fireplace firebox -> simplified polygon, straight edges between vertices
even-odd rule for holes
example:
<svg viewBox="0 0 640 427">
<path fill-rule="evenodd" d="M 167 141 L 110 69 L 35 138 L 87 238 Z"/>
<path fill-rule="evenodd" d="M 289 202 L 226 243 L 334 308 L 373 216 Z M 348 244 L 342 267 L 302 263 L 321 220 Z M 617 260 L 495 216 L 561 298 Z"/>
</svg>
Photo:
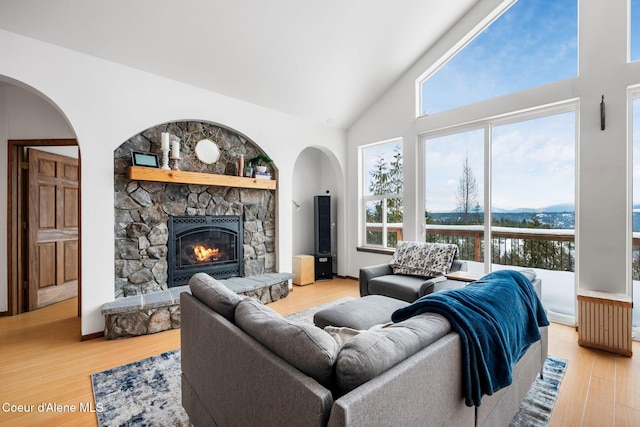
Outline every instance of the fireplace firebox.
<svg viewBox="0 0 640 427">
<path fill-rule="evenodd" d="M 170 216 L 168 224 L 169 237 L 168 244 L 168 287 L 181 286 L 187 284 L 192 275 L 199 272 L 204 272 L 218 279 L 243 276 L 243 232 L 242 217 L 233 215 L 217 216 L 205 215 L 207 216 Z"/>
</svg>

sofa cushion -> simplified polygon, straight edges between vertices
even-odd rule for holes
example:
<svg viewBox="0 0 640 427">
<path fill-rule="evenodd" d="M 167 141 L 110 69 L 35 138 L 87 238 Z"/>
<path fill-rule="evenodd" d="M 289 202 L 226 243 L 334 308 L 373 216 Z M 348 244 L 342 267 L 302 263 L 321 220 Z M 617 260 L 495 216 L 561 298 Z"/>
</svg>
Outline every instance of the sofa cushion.
<svg viewBox="0 0 640 427">
<path fill-rule="evenodd" d="M 517 271 L 519 271 L 519 272 L 529 279 L 529 281 L 533 282 L 536 278 L 537 276 L 536 272 L 532 269 L 522 269 Z"/>
<path fill-rule="evenodd" d="M 394 274 L 416 275 L 426 277 L 433 277 L 445 274 L 449 272 L 454 259 L 457 255 L 458 247 L 454 244 L 446 244 L 408 241 L 399 241 L 390 263 Z"/>
<path fill-rule="evenodd" d="M 236 324 L 249 335 L 300 371 L 313 378 L 321 384 L 327 387 L 331 386 L 333 374 L 333 368 L 339 351 L 339 347 L 335 340 L 325 331 L 309 323 L 296 322 L 287 319 L 254 298 L 246 298 L 238 304 L 235 314 Z"/>
<path fill-rule="evenodd" d="M 323 309 L 314 314 L 313 320 L 315 325 L 321 328 L 328 326 L 343 326 L 358 330 L 364 330 L 369 328 L 374 325 L 391 321 L 391 314 L 397 310 L 410 305 L 406 302 L 394 298 L 390 298 L 380 295 L 368 295 L 361 298 L 352 300 Z"/>
<path fill-rule="evenodd" d="M 451 329 L 449 322 L 443 316 L 433 313 L 425 313 L 378 330 L 369 330 L 361 332 L 347 341 L 339 352 L 336 364 L 336 377 L 338 388 L 343 393 L 347 393 L 391 368 L 447 334 Z"/>
<path fill-rule="evenodd" d="M 376 295 L 380 295 L 408 302 L 412 302 L 421 297 L 420 292 L 422 286 L 428 279 L 422 277 L 398 274 L 379 276 L 371 279 L 368 284 L 370 293 Z"/>
<path fill-rule="evenodd" d="M 229 321 L 234 322 L 234 314 L 237 304 L 244 298 L 227 288 L 224 284 L 205 273 L 197 273 L 189 279 L 189 286 L 192 294 Z"/>
</svg>

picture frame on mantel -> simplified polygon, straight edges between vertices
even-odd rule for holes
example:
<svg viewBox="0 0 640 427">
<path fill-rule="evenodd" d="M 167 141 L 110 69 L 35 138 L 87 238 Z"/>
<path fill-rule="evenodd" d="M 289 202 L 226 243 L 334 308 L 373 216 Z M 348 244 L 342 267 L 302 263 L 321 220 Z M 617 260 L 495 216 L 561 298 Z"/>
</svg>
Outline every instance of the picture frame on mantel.
<svg viewBox="0 0 640 427">
<path fill-rule="evenodd" d="M 160 166 L 158 156 L 157 154 L 139 151 L 131 151 L 132 158 L 132 162 L 133 166 L 137 166 L 157 168 Z"/>
</svg>

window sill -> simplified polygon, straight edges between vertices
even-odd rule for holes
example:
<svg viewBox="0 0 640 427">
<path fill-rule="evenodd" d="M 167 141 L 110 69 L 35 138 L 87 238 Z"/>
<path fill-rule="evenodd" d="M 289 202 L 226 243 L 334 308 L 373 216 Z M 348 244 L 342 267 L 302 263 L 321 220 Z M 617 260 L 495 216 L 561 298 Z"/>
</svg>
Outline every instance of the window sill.
<svg viewBox="0 0 640 427">
<path fill-rule="evenodd" d="M 357 252 L 364 252 L 380 254 L 389 255 L 393 255 L 395 251 L 395 249 L 391 248 L 387 248 L 361 247 L 356 247 Z"/>
</svg>

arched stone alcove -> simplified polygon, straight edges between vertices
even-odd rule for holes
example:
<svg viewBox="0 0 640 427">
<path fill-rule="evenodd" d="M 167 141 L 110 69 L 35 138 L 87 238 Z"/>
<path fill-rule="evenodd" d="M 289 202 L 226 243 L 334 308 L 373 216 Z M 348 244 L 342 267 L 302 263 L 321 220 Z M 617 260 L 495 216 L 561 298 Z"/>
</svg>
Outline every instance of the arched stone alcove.
<svg viewBox="0 0 640 427">
<path fill-rule="evenodd" d="M 132 151 L 155 153 L 161 158 L 160 140 L 162 132 L 168 132 L 181 140 L 179 169 L 186 171 L 225 175 L 235 175 L 236 156 L 242 155 L 249 160 L 262 153 L 257 144 L 239 133 L 219 125 L 198 121 L 184 121 L 158 125 L 133 136 L 114 151 L 115 298 L 167 290 L 168 216 L 223 215 L 240 215 L 243 219 L 243 257 L 245 277 L 274 272 L 276 264 L 276 198 L 273 190 L 130 180 L 128 176 Z M 207 164 L 200 161 L 195 154 L 195 144 L 203 138 L 211 140 L 218 146 L 220 157 L 214 164 Z M 272 177 L 276 178 L 277 170 L 272 162 L 268 167 Z"/>
</svg>

